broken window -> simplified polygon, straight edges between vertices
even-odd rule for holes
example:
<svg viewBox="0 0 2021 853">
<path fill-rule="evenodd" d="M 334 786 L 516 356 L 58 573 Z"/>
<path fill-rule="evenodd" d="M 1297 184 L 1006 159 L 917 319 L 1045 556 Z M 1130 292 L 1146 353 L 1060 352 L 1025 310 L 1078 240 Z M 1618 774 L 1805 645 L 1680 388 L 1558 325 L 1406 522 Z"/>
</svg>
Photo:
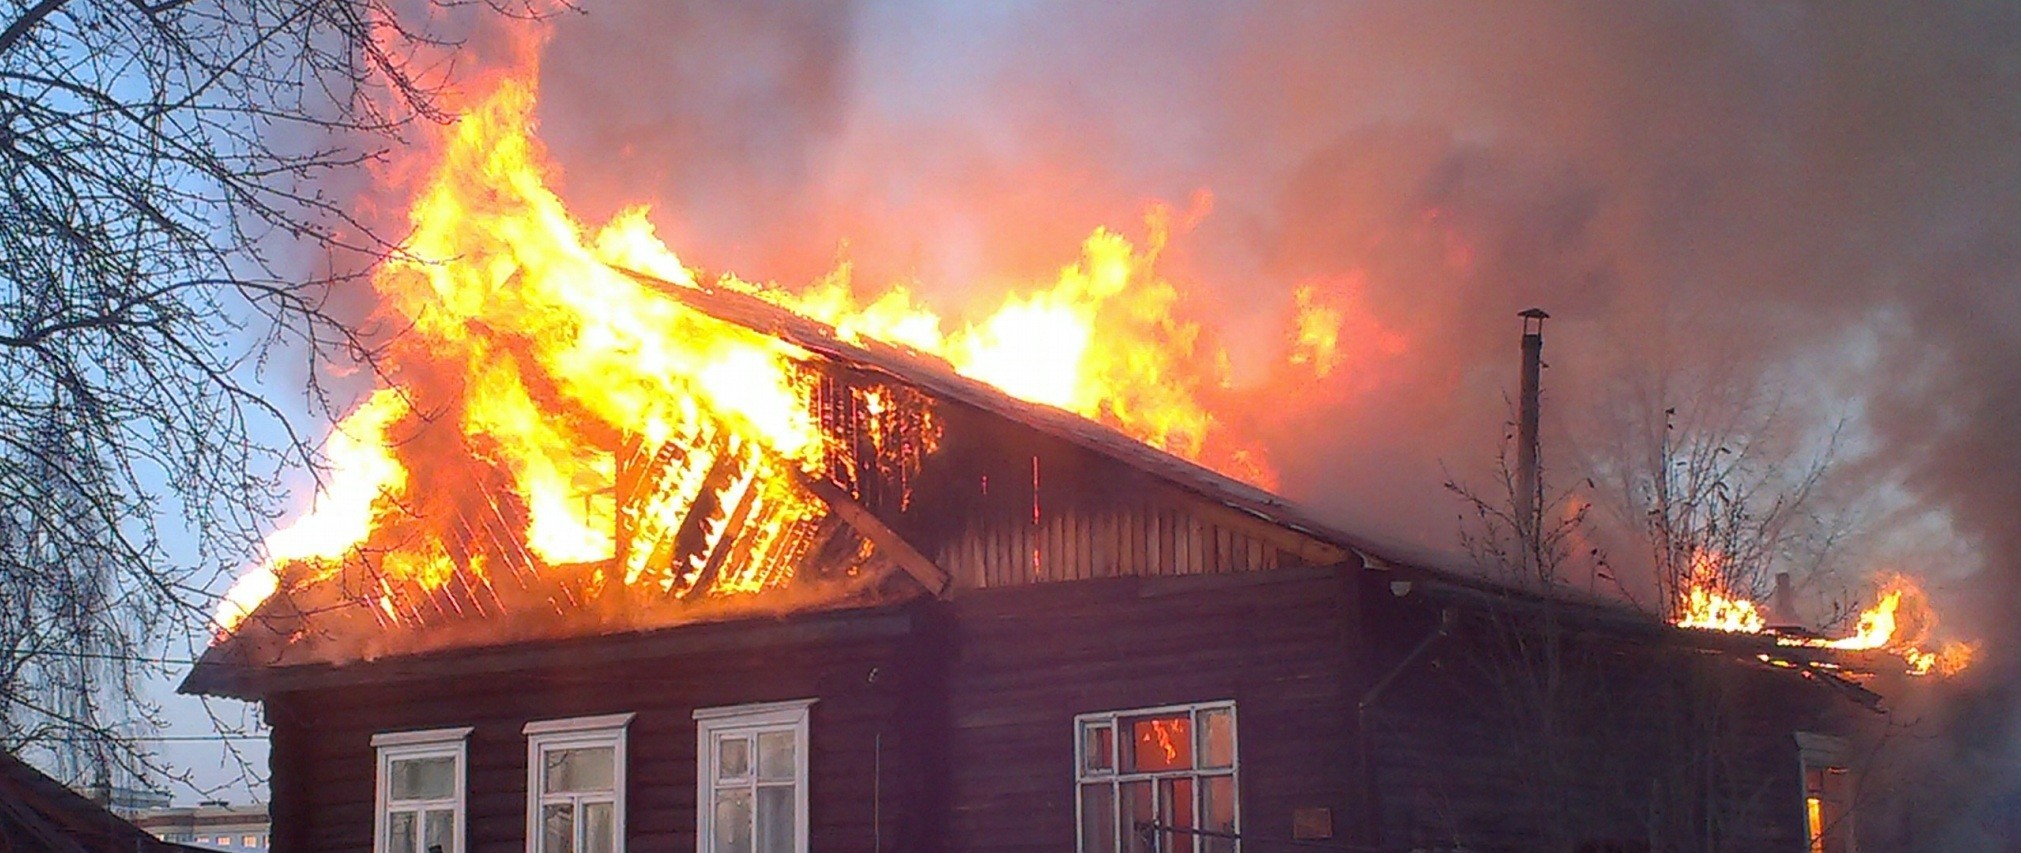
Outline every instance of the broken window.
<svg viewBox="0 0 2021 853">
<path fill-rule="evenodd" d="M 809 699 L 696 710 L 699 788 L 701 799 L 697 814 L 697 849 L 717 853 L 804 853 L 808 848 L 807 791 Z"/>
<path fill-rule="evenodd" d="M 633 714 L 624 714 L 532 722 L 523 727 L 529 743 L 528 814 L 529 852 L 534 853 L 614 853 L 624 848 L 626 729 Z"/>
<path fill-rule="evenodd" d="M 1231 701 L 1082 715 L 1077 718 L 1077 810 L 1080 853 L 1231 853 L 1237 849 L 1238 803 L 1235 709 Z"/>
<path fill-rule="evenodd" d="M 470 727 L 375 734 L 370 742 L 378 750 L 374 853 L 458 853 L 465 849 L 464 830 L 466 742 Z"/>
</svg>

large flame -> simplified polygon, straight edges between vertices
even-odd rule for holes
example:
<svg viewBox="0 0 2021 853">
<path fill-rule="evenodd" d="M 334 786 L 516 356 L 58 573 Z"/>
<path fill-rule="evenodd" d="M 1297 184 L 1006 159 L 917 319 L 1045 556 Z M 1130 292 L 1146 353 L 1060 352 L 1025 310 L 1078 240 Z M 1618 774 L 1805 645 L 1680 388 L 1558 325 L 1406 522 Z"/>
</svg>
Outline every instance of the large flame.
<svg viewBox="0 0 2021 853">
<path fill-rule="evenodd" d="M 1153 207 L 1141 247 L 1112 229 L 1096 229 L 1056 277 L 1009 293 L 995 310 L 971 322 L 947 322 L 900 285 L 860 298 L 847 264 L 803 290 L 700 274 L 660 241 L 643 208 L 627 210 L 599 229 L 585 228 L 552 191 L 532 126 L 534 73 L 504 79 L 445 133 L 410 208 L 411 237 L 372 277 L 381 310 L 402 333 L 387 348 L 383 385 L 343 418 L 325 445 L 329 475 L 309 512 L 268 537 L 265 562 L 235 584 L 216 614 L 222 632 L 232 632 L 271 595 L 325 588 L 386 624 L 496 609 L 529 590 L 562 610 L 605 598 L 633 608 L 643 595 L 720 596 L 770 589 L 791 580 L 797 561 L 825 553 L 853 572 L 872 555 L 869 544 L 838 545 L 825 503 L 810 492 L 818 480 L 849 480 L 860 446 L 835 435 L 831 414 L 867 435 L 870 451 L 914 467 L 938 437 L 928 401 L 899 389 L 824 386 L 805 368 L 812 355 L 785 341 L 696 311 L 680 292 L 735 291 L 829 324 L 843 340 L 875 339 L 944 359 L 953 370 L 1025 399 L 1093 418 L 1157 447 L 1268 486 L 1274 477 L 1259 447 L 1228 434 L 1204 399 L 1228 383 L 1228 358 L 1194 322 L 1178 318 L 1179 291 L 1156 267 L 1171 232 L 1170 213 Z M 1305 291 L 1286 359 L 1321 374 L 1338 369 L 1338 312 Z"/>
<path fill-rule="evenodd" d="M 800 294 L 729 279 L 729 284 L 833 326 L 844 339 L 875 338 L 943 358 L 960 374 L 983 381 L 1021 399 L 1061 408 L 1110 425 L 1153 446 L 1270 487 L 1275 478 L 1266 465 L 1233 463 L 1236 459 L 1256 460 L 1258 451 L 1223 432 L 1202 397 L 1203 390 L 1227 383 L 1227 354 L 1203 344 L 1199 323 L 1174 318 L 1180 293 L 1155 267 L 1170 234 L 1170 211 L 1158 205 L 1147 216 L 1148 241 L 1141 249 L 1117 232 L 1099 228 L 1082 243 L 1080 259 L 1062 268 L 1054 281 L 1029 291 L 1011 293 L 985 318 L 949 332 L 944 319 L 917 301 L 908 287 L 893 287 L 866 301 L 853 293 L 847 266 Z M 1301 319 L 1298 336 L 1327 334 L 1319 327 L 1330 320 L 1337 328 L 1338 316 Z"/>
<path fill-rule="evenodd" d="M 1675 623 L 1681 627 L 1733 632 L 1756 633 L 1765 629 L 1767 622 L 1754 601 L 1729 587 L 1721 558 L 1709 551 L 1701 550 L 1694 553 L 1690 575 L 1682 590 Z"/>
</svg>

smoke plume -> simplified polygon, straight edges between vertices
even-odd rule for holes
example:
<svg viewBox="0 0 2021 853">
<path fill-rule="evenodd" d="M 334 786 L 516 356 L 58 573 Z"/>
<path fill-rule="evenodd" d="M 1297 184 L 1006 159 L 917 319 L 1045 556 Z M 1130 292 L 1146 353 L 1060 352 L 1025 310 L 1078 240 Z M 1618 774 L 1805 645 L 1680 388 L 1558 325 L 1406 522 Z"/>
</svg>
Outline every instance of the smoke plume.
<svg viewBox="0 0 2021 853">
<path fill-rule="evenodd" d="M 860 283 L 909 282 L 950 313 L 991 304 L 1008 288 L 1048 279 L 1097 225 L 1139 234 L 1147 202 L 1168 202 L 1185 224 L 1160 263 L 1188 288 L 1185 312 L 1211 321 L 1248 410 L 1229 417 L 1268 445 L 1288 494 L 1359 530 L 1450 547 L 1458 508 L 1440 484 L 1490 472 L 1515 378 L 1517 310 L 1547 307 L 1546 460 L 1561 485 L 1586 477 L 1621 429 L 1672 409 L 1685 424 L 1773 427 L 1780 445 L 1807 454 L 1837 437 L 1830 501 L 1860 529 L 1840 590 L 1867 570 L 1919 573 L 1961 633 L 1985 638 L 1991 659 L 1964 710 L 1981 756 L 2009 750 L 2017 637 L 2007 613 L 2021 591 L 2021 269 L 2021 11 L 2009 4 L 1557 3 L 1475 6 L 1337 3 L 715 4 L 608 1 L 560 17 L 543 51 L 541 117 L 566 199 L 591 222 L 640 202 L 687 263 L 790 283 L 811 281 L 846 259 Z M 1339 361 L 1311 388 L 1277 375 L 1300 290 L 1322 294 L 1343 313 Z"/>
</svg>

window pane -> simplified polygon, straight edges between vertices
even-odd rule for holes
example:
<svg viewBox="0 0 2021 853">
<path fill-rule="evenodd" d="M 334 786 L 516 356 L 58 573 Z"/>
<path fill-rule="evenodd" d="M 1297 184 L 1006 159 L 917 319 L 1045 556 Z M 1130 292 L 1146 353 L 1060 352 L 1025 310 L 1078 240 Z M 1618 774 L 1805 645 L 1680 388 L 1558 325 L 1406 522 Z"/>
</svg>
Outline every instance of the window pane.
<svg viewBox="0 0 2021 853">
<path fill-rule="evenodd" d="M 795 747 L 796 733 L 791 731 L 764 732 L 758 735 L 759 764 L 759 780 L 764 781 L 791 781 L 795 775 Z"/>
<path fill-rule="evenodd" d="M 752 853 L 752 796 L 749 789 L 717 790 L 714 811 L 713 829 L 715 853 Z"/>
<path fill-rule="evenodd" d="M 1234 727 L 1232 713 L 1226 708 L 1203 710 L 1197 713 L 1199 766 L 1205 768 L 1232 768 L 1234 761 Z"/>
<path fill-rule="evenodd" d="M 1194 780 L 1190 777 L 1159 779 L 1159 822 L 1165 826 L 1191 828 L 1195 827 L 1194 814 Z M 1159 849 L 1167 851 L 1192 850 L 1193 834 L 1181 832 L 1170 832 L 1163 835 L 1164 846 Z"/>
<path fill-rule="evenodd" d="M 716 746 L 717 778 L 723 780 L 741 779 L 748 776 L 750 771 L 750 740 L 743 736 L 727 736 L 718 738 Z"/>
<path fill-rule="evenodd" d="M 1200 780 L 1201 807 L 1200 811 L 1204 828 L 1222 832 L 1232 833 L 1236 831 L 1235 812 L 1235 787 L 1233 776 L 1207 776 Z M 1201 847 L 1209 853 L 1231 852 L 1235 849 L 1233 840 L 1221 839 L 1208 839 Z"/>
<path fill-rule="evenodd" d="M 760 853 L 792 853 L 796 842 L 795 791 L 793 785 L 781 786 L 765 786 L 758 788 L 756 807 L 757 829 L 756 850 Z"/>
<path fill-rule="evenodd" d="M 455 776 L 455 758 L 450 756 L 389 760 L 389 798 L 395 800 L 446 799 L 454 796 Z"/>
<path fill-rule="evenodd" d="M 388 817 L 388 849 L 397 853 L 419 853 L 417 832 L 416 815 L 411 812 L 391 812 Z"/>
<path fill-rule="evenodd" d="M 582 807 L 584 853 L 613 853 L 617 848 L 613 803 L 605 802 L 585 803 Z"/>
<path fill-rule="evenodd" d="M 1122 849 L 1130 853 L 1148 853 L 1154 849 L 1151 832 L 1146 828 L 1157 821 L 1152 799 L 1152 786 L 1149 780 L 1120 784 Z"/>
<path fill-rule="evenodd" d="M 1113 788 L 1109 782 L 1081 786 L 1081 829 L 1082 849 L 1088 853 L 1114 853 L 1116 849 L 1116 819 Z"/>
<path fill-rule="evenodd" d="M 1114 769 L 1113 728 L 1106 724 L 1089 724 L 1084 727 L 1082 740 L 1083 772 L 1090 774 L 1106 774 Z"/>
<path fill-rule="evenodd" d="M 574 853 L 574 816 L 572 804 L 562 803 L 545 805 L 541 807 L 542 823 L 542 842 L 541 853 Z"/>
<path fill-rule="evenodd" d="M 442 853 L 455 853 L 456 849 L 454 842 L 454 810 L 439 809 L 426 812 L 424 816 L 424 825 L 422 853 L 433 853 L 438 850 Z"/>
<path fill-rule="evenodd" d="M 1192 750 L 1191 715 L 1183 712 L 1175 715 L 1131 718 L 1123 721 L 1131 739 L 1130 748 L 1124 750 L 1124 772 L 1151 772 L 1192 768 Z"/>
<path fill-rule="evenodd" d="M 606 746 L 544 750 L 543 792 L 550 793 L 602 792 L 613 790 L 615 748 Z"/>
</svg>

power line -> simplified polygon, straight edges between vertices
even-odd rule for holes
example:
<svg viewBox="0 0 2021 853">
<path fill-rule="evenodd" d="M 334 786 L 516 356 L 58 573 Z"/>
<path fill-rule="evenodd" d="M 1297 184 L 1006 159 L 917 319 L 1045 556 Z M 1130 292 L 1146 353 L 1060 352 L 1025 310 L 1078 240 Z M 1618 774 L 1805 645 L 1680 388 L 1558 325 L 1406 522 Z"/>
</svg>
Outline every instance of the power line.
<svg viewBox="0 0 2021 853">
<path fill-rule="evenodd" d="M 153 663 L 169 665 L 193 665 L 199 662 L 197 659 L 160 656 L 132 655 L 52 649 L 45 649 L 21 653 L 18 657 L 54 657 L 76 659 L 142 663 Z M 211 662 L 215 665 L 234 665 Z"/>
<path fill-rule="evenodd" d="M 119 740 L 125 741 L 155 743 L 211 742 L 258 741 L 266 740 L 267 734 L 225 734 L 221 733 L 209 735 L 149 735 L 119 736 Z M 102 743 L 102 739 L 85 737 L 66 736 L 64 737 L 38 737 L 33 740 L 42 743 L 54 742 L 61 743 Z"/>
</svg>

